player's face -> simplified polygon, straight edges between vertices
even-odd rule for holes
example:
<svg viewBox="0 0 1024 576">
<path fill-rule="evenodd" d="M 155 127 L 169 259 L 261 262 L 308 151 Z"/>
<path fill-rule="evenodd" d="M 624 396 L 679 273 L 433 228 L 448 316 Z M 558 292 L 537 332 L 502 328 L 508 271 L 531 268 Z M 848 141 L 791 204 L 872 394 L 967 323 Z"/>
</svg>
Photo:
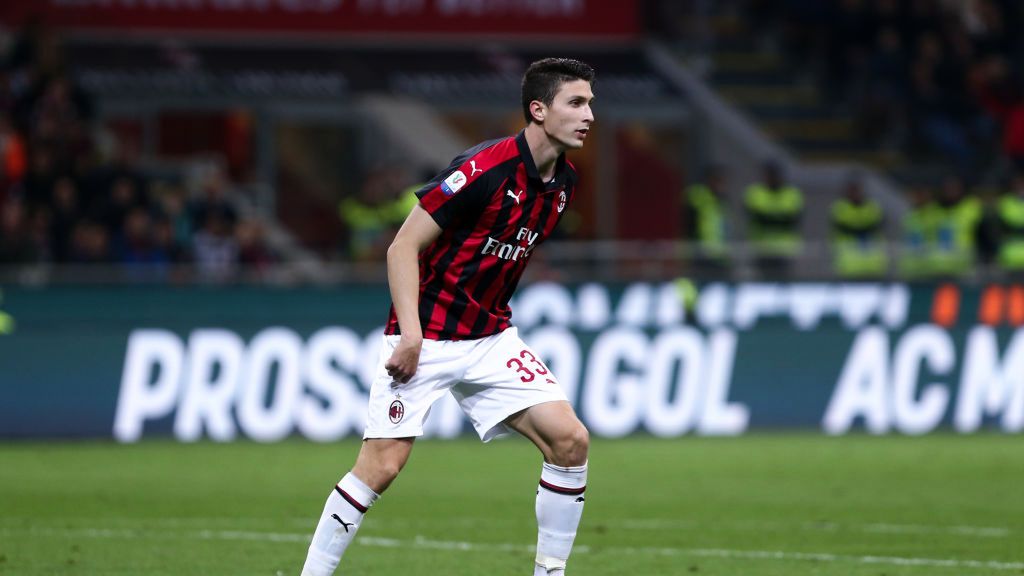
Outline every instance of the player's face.
<svg viewBox="0 0 1024 576">
<path fill-rule="evenodd" d="M 548 137 L 557 142 L 567 149 L 578 149 L 582 147 L 594 119 L 591 104 L 594 97 L 590 83 L 584 80 L 575 80 L 563 84 L 555 96 L 551 105 L 547 109 L 543 125 Z"/>
</svg>

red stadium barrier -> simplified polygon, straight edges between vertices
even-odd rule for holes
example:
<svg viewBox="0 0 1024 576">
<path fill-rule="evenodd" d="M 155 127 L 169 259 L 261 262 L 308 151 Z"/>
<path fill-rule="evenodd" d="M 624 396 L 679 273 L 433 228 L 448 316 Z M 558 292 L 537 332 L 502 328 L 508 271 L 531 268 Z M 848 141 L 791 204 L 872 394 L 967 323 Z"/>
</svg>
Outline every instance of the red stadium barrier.
<svg viewBox="0 0 1024 576">
<path fill-rule="evenodd" d="M 596 0 L 511 1 L 507 0 L 405 0 L 401 1 L 289 0 L 172 0 L 150 1 L 106 0 L 46 0 L 39 2 L 7 2 L 0 4 L 0 21 L 17 26 L 35 15 L 54 27 L 75 30 L 115 30 L 120 33 L 165 31 L 179 33 L 342 33 L 346 35 L 385 35 L 449 37 L 502 35 L 566 37 L 635 38 L 640 31 L 638 3 L 634 0 L 603 2 Z"/>
</svg>

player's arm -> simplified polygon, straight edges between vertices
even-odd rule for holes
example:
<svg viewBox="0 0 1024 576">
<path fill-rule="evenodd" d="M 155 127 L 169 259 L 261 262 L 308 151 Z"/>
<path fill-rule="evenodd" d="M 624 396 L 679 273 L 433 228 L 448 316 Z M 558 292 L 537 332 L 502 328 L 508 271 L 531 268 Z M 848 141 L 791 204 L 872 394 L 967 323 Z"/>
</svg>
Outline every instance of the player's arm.
<svg viewBox="0 0 1024 576">
<path fill-rule="evenodd" d="M 398 382 L 407 382 L 416 372 L 423 338 L 418 311 L 419 279 L 419 253 L 430 245 L 441 233 L 441 228 L 435 221 L 420 205 L 415 205 L 387 251 L 387 265 L 389 286 L 401 333 L 400 341 L 385 366 L 390 376 Z"/>
</svg>

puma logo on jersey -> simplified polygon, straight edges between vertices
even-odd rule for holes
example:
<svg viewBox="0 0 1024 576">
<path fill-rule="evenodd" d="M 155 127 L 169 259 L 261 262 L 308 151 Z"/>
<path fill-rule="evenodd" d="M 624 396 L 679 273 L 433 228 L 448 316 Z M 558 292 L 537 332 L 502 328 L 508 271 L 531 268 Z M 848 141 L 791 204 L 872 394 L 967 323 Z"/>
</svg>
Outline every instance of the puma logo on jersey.
<svg viewBox="0 0 1024 576">
<path fill-rule="evenodd" d="M 478 172 L 483 172 L 482 168 L 481 170 L 476 167 L 475 159 L 470 161 L 471 167 L 471 171 L 470 178 Z"/>
<path fill-rule="evenodd" d="M 510 189 L 506 192 L 507 196 L 511 197 L 515 200 L 517 205 L 521 204 L 520 199 L 520 198 L 523 192 L 523 190 L 519 190 L 518 194 L 513 194 L 512 190 Z"/>
</svg>

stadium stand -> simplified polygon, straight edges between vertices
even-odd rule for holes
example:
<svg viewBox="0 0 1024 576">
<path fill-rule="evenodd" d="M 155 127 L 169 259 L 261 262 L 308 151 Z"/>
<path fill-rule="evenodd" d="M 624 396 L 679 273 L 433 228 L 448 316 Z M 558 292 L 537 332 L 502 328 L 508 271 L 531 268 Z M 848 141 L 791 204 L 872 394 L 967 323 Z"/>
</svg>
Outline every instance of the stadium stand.
<svg viewBox="0 0 1024 576">
<path fill-rule="evenodd" d="M 111 269 L 133 281 L 332 281 L 382 278 L 379 247 L 397 223 L 389 218 L 374 249 L 359 248 L 359 228 L 342 207 L 366 195 L 387 204 L 465 146 L 517 130 L 515 81 L 526 63 L 564 47 L 553 40 L 514 38 L 480 43 L 474 36 L 375 40 L 371 37 L 273 39 L 145 32 L 122 38 L 69 32 L 39 19 L 9 29 L 0 102 L 0 146 L 3 162 L 0 256 L 13 278 L 55 279 L 67 270 L 75 278 L 110 279 Z M 981 198 L 969 231 L 974 264 L 958 272 L 969 275 L 1005 273 L 1004 243 L 1015 236 L 1014 204 L 1003 197 L 1024 161 L 1024 102 L 1015 72 L 1020 69 L 1022 42 L 1010 32 L 1022 14 L 1014 2 L 991 0 L 964 4 L 890 0 L 668 2 L 639 2 L 644 29 L 605 45 L 577 42 L 571 52 L 599 69 L 599 117 L 593 143 L 575 159 L 584 176 L 581 198 L 545 258 L 587 274 L 654 277 L 699 274 L 737 278 L 772 277 L 773 267 L 758 266 L 756 235 L 748 222 L 744 191 L 759 180 L 761 164 L 775 161 L 803 196 L 795 277 L 831 278 L 838 272 L 831 213 L 855 171 L 866 196 L 883 210 L 884 277 L 902 276 L 901 254 L 914 252 L 904 222 L 912 212 L 905 190 L 920 189 L 935 197 L 947 175 L 962 178 L 968 198 Z M 728 183 L 722 202 L 729 265 L 702 270 L 687 190 L 707 165 L 718 164 Z M 926 234 L 936 251 L 949 231 L 934 217 Z"/>
</svg>

